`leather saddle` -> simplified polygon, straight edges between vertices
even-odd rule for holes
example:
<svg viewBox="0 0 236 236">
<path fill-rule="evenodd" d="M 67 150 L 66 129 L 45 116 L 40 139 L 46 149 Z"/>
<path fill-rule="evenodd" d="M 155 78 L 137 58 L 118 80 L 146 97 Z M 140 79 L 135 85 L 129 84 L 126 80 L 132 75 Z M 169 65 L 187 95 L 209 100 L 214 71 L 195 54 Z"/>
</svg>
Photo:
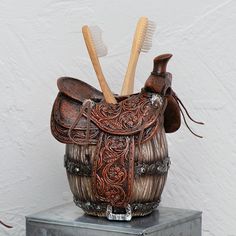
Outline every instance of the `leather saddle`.
<svg viewBox="0 0 236 236">
<path fill-rule="evenodd" d="M 66 144 L 91 145 L 96 145 L 96 152 L 93 165 L 93 190 L 95 195 L 99 201 L 105 202 L 117 207 L 126 207 L 130 197 L 134 175 L 134 154 L 135 144 L 139 147 L 143 143 L 152 138 L 163 125 L 167 133 L 174 132 L 179 128 L 181 123 L 180 114 L 180 108 L 177 97 L 171 88 L 172 75 L 166 71 L 166 66 L 168 61 L 172 55 L 168 54 L 164 54 L 154 59 L 154 66 L 153 71 L 147 80 L 143 89 L 139 93 L 128 96 L 115 96 L 118 104 L 109 104 L 104 101 L 103 95 L 100 91 L 80 80 L 68 77 L 59 78 L 57 83 L 59 92 L 53 106 L 51 117 L 51 130 L 54 137 L 59 141 Z"/>
<path fill-rule="evenodd" d="M 166 64 L 172 55 L 168 54 L 164 54 L 154 59 L 154 66 L 153 71 L 147 80 L 141 93 L 128 96 L 115 96 L 119 104 L 107 104 L 104 100 L 103 93 L 90 85 L 80 80 L 68 77 L 59 78 L 57 82 L 59 92 L 53 106 L 51 117 L 51 125 L 52 133 L 57 140 L 63 143 L 74 143 L 83 144 L 85 139 L 85 132 L 87 129 L 87 116 L 85 110 L 78 121 L 78 116 L 84 104 L 90 102 L 90 106 L 95 105 L 91 110 L 92 115 L 88 118 L 91 120 L 89 129 L 90 133 L 88 142 L 94 144 L 98 141 L 99 130 L 102 130 L 111 134 L 122 135 L 131 135 L 140 132 L 141 128 L 149 128 L 156 120 L 157 109 L 150 106 L 149 116 L 145 118 L 145 124 L 143 124 L 144 118 L 141 113 L 137 117 L 137 109 L 143 105 L 142 103 L 148 103 L 148 99 L 155 95 L 164 100 L 166 105 L 164 112 L 164 127 L 167 134 L 178 130 L 181 123 L 180 112 L 180 108 L 175 94 L 171 88 L 172 75 L 168 72 L 166 72 Z M 129 122 L 135 123 L 135 118 L 139 118 L 136 125 L 132 124 L 131 126 Z M 120 120 L 114 118 L 116 115 Z M 131 111 L 136 109 L 136 113 Z M 120 116 L 117 115 L 120 112 Z M 73 135 L 68 134 L 73 133 Z"/>
</svg>

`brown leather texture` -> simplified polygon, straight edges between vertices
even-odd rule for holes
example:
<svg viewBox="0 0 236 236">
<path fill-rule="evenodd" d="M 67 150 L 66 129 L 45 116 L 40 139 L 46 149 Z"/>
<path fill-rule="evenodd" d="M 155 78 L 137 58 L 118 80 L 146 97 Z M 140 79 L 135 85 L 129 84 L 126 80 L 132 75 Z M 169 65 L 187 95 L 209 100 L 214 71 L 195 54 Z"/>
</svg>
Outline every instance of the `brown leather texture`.
<svg viewBox="0 0 236 236">
<path fill-rule="evenodd" d="M 132 191 L 134 175 L 134 136 L 114 136 L 107 133 L 102 132 L 98 142 L 97 149 L 95 159 L 93 166 L 93 172 L 92 176 L 93 190 L 95 196 L 99 201 L 106 202 L 116 207 L 121 207 L 125 208 L 130 203 L 130 199 Z"/>
<path fill-rule="evenodd" d="M 168 95 L 166 96 L 167 100 L 167 105 L 164 114 L 164 124 L 165 132 L 168 133 L 172 133 L 176 131 L 180 128 L 181 122 L 181 118 L 179 106 L 177 102 L 172 95 Z"/>
<path fill-rule="evenodd" d="M 103 95 L 102 92 L 101 92 L 92 86 L 80 80 L 74 78 L 68 77 L 62 77 L 58 79 L 57 84 L 59 91 L 64 94 L 78 101 L 82 102 L 87 99 L 97 100 L 101 100 L 103 99 Z"/>
</svg>

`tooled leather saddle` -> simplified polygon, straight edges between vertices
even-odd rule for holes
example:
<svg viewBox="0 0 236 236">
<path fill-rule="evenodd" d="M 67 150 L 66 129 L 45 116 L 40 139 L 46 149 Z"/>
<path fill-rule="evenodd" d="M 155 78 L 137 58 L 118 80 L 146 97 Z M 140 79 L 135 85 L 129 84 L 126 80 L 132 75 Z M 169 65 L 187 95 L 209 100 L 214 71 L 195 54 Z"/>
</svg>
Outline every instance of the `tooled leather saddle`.
<svg viewBox="0 0 236 236">
<path fill-rule="evenodd" d="M 96 145 L 96 149 L 92 173 L 92 181 L 94 194 L 99 201 L 107 202 L 113 206 L 120 207 L 127 207 L 132 189 L 134 174 L 134 150 L 136 144 L 140 149 L 140 145 L 150 139 L 157 133 L 160 128 L 164 126 L 166 133 L 174 132 L 179 128 L 181 123 L 180 112 L 182 112 L 180 106 L 181 102 L 171 88 L 172 75 L 166 71 L 166 66 L 168 61 L 172 55 L 168 54 L 164 54 L 154 59 L 154 67 L 152 72 L 140 93 L 129 95 L 131 96 L 116 96 L 117 104 L 109 104 L 104 101 L 103 94 L 93 87 L 82 81 L 73 78 L 65 77 L 60 78 L 57 83 L 59 92 L 53 106 L 51 117 L 51 130 L 54 137 L 59 141 L 66 144 L 91 145 Z"/>
</svg>

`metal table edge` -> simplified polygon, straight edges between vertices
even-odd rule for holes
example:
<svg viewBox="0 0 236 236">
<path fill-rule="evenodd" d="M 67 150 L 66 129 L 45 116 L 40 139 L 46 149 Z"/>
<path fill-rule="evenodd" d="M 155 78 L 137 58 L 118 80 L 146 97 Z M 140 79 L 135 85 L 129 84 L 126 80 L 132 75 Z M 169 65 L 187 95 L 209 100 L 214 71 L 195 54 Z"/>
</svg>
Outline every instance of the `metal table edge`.
<svg viewBox="0 0 236 236">
<path fill-rule="evenodd" d="M 89 225 L 86 223 L 80 222 L 77 224 L 75 223 L 74 225 L 68 222 L 63 222 L 63 226 L 71 227 L 75 226 L 79 228 L 82 228 L 96 230 L 104 231 L 104 228 L 98 224 L 94 224 L 90 223 Z M 119 227 L 113 225 L 113 226 L 106 225 L 106 231 L 113 232 L 117 232 L 127 234 L 131 234 L 141 235 L 142 230 L 132 228 L 132 233 L 130 230 L 123 228 L 123 230 Z M 26 216 L 26 222 L 31 222 L 35 223 L 48 224 L 48 220 L 38 219 L 30 216 Z M 50 224 L 55 225 L 61 225 L 61 223 L 59 222 L 54 221 L 50 221 Z"/>
<path fill-rule="evenodd" d="M 191 211 L 192 213 L 195 212 L 194 215 L 192 215 L 188 216 L 183 219 L 178 219 L 174 220 L 170 223 L 165 223 L 148 227 L 147 229 L 143 230 L 143 233 L 149 233 L 157 232 L 166 228 L 167 227 L 169 227 L 174 226 L 178 224 L 182 224 L 198 218 L 201 218 L 202 214 L 202 211 L 190 210 L 182 209 L 180 210 L 185 210 L 190 212 Z M 178 208 L 170 208 L 173 209 L 180 209 Z M 164 207 L 167 208 L 169 207 Z"/>
</svg>

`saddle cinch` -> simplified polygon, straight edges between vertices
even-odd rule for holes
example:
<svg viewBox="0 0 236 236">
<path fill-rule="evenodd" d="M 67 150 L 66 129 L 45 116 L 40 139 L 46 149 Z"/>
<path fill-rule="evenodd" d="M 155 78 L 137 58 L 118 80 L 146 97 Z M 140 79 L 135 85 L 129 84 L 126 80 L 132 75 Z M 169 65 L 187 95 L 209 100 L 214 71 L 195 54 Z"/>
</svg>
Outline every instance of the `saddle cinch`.
<svg viewBox="0 0 236 236">
<path fill-rule="evenodd" d="M 181 109 L 181 102 L 171 88 L 172 75 L 166 71 L 166 65 L 171 56 L 169 53 L 155 58 L 153 71 L 147 80 L 143 89 L 139 93 L 128 96 L 116 96 L 117 104 L 109 104 L 104 101 L 103 94 L 98 90 L 82 81 L 67 77 L 58 79 L 59 92 L 53 106 L 51 118 L 51 130 L 54 137 L 59 141 L 66 144 L 65 165 L 71 190 L 74 196 L 74 203 L 83 209 L 88 215 L 104 216 L 112 220 L 130 220 L 132 216 L 141 216 L 149 214 L 159 205 L 160 199 L 165 183 L 170 163 L 165 133 L 175 132 L 180 127 L 181 121 L 180 115 Z"/>
</svg>

